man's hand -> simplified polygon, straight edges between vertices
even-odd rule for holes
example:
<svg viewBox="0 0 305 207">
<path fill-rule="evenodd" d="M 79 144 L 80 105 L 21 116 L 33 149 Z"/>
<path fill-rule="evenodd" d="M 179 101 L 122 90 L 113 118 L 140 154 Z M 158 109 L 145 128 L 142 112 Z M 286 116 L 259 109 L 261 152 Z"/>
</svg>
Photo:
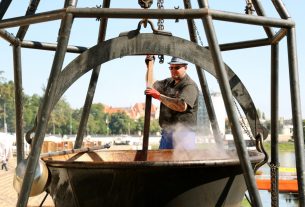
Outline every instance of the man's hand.
<svg viewBox="0 0 305 207">
<path fill-rule="evenodd" d="M 146 55 L 145 62 L 147 66 L 149 62 L 150 61 L 155 61 L 155 59 L 154 55 Z"/>
<path fill-rule="evenodd" d="M 156 89 L 152 88 L 148 88 L 145 90 L 145 94 L 148 95 L 149 95 L 156 99 L 160 100 L 160 94 Z"/>
</svg>

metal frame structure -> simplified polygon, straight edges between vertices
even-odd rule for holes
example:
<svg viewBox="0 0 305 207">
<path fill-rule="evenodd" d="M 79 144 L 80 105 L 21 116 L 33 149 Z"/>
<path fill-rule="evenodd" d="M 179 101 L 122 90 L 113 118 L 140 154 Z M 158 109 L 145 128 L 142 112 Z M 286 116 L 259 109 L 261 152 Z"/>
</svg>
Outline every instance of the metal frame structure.
<svg viewBox="0 0 305 207">
<path fill-rule="evenodd" d="M 237 76 L 229 77 L 228 68 L 223 62 L 221 52 L 223 51 L 270 45 L 271 51 L 271 163 L 274 167 L 273 172 L 272 196 L 278 196 L 278 150 L 277 146 L 278 128 L 278 85 L 279 51 L 278 44 L 283 37 L 287 37 L 290 87 L 294 134 L 296 159 L 300 206 L 305 206 L 304 155 L 304 149 L 299 84 L 297 54 L 296 49 L 295 24 L 288 13 L 281 0 L 271 0 L 281 18 L 267 18 L 259 0 L 251 0 L 258 16 L 220 11 L 208 8 L 208 0 L 198 0 L 199 8 L 193 9 L 189 0 L 183 0 L 185 9 L 131 9 L 110 8 L 110 0 L 104 0 L 101 8 L 77 8 L 77 0 L 66 0 L 63 9 L 34 14 L 41 0 L 31 0 L 26 15 L 2 20 L 12 0 L 2 0 L 0 4 L 0 36 L 11 44 L 13 48 L 16 114 L 17 163 L 24 159 L 22 115 L 23 111 L 22 90 L 21 48 L 29 48 L 56 51 L 48 83 L 42 104 L 37 115 L 37 126 L 33 129 L 35 136 L 32 140 L 32 149 L 29 155 L 25 178 L 16 206 L 26 206 L 43 142 L 49 116 L 54 106 L 62 94 L 75 80 L 71 79 L 69 85 L 61 86 L 62 81 L 66 80 L 62 68 L 66 52 L 77 53 L 90 52 L 89 48 L 82 46 L 74 46 L 68 45 L 71 30 L 74 18 L 101 18 L 97 43 L 104 43 L 108 18 L 135 19 L 187 19 L 191 42 L 198 43 L 195 33 L 194 20 L 201 18 L 208 42 L 207 49 L 202 47 L 203 52 L 207 51 L 211 53 L 211 59 L 224 101 L 229 120 L 232 124 L 232 130 L 237 151 L 253 206 L 262 206 L 260 198 L 255 182 L 253 170 L 249 160 L 233 101 L 232 89 L 239 80 Z M 213 20 L 217 20 L 262 26 L 266 32 L 267 38 L 225 44 L 219 45 L 213 23 Z M 57 43 L 46 43 L 34 41 L 25 41 L 24 37 L 30 25 L 37 23 L 49 22 L 55 20 L 61 20 L 60 32 Z M 102 61 L 92 68 L 85 68 L 85 70 L 93 69 L 78 133 L 74 148 L 79 148 L 81 145 L 100 70 Z M 219 129 L 209 94 L 208 85 L 206 81 L 202 64 L 198 63 L 196 67 L 202 90 L 205 95 L 205 99 L 216 142 L 219 135 Z M 256 115 L 247 113 L 248 108 L 244 107 L 248 120 L 253 121 L 251 125 L 252 133 L 256 136 L 264 136 L 263 130 L 259 131 L 252 130 L 256 127 Z M 11 27 L 20 27 L 16 37 L 5 30 Z M 278 206 L 277 199 L 272 199 L 272 206 Z M 278 33 L 273 32 L 272 27 L 281 28 Z M 146 121 L 144 132 L 150 131 Z M 174 37 L 168 39 L 174 41 Z"/>
</svg>

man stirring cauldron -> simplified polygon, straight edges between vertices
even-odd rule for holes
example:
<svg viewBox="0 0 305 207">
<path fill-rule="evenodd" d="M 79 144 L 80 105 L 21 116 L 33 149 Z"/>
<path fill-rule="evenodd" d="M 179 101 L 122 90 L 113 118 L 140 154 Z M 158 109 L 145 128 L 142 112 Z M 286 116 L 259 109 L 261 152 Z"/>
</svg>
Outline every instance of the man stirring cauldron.
<svg viewBox="0 0 305 207">
<path fill-rule="evenodd" d="M 188 63 L 181 59 L 176 57 L 172 57 L 169 68 L 171 77 L 166 79 L 154 82 L 153 87 L 145 89 L 145 93 L 160 101 L 160 110 L 159 123 L 162 129 L 161 136 L 162 134 L 159 149 L 171 149 L 175 148 L 192 149 L 195 147 L 195 134 L 197 122 L 198 98 L 199 91 L 196 84 L 186 73 Z M 154 56 L 148 55 L 145 60 L 147 65 L 150 61 L 154 61 Z"/>
</svg>

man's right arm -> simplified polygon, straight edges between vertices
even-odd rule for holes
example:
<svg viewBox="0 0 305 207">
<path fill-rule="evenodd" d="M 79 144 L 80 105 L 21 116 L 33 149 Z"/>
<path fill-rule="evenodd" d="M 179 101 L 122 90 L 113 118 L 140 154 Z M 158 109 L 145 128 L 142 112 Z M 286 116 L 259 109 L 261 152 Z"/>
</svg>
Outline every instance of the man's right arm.
<svg viewBox="0 0 305 207">
<path fill-rule="evenodd" d="M 173 98 L 166 96 L 162 94 L 160 94 L 160 98 L 159 100 L 166 106 L 171 109 L 175 111 L 182 112 L 186 111 L 187 107 L 187 105 L 184 100 L 177 98 Z"/>
</svg>

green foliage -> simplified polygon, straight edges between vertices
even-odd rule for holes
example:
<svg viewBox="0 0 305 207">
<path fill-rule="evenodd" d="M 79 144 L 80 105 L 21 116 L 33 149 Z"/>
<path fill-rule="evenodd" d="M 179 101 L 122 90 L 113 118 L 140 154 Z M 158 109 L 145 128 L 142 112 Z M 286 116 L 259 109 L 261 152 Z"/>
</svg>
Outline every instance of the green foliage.
<svg viewBox="0 0 305 207">
<path fill-rule="evenodd" d="M 157 119 L 153 119 L 155 120 L 151 120 L 150 126 L 150 130 L 151 134 L 155 134 L 161 131 L 161 128 Z"/>
<path fill-rule="evenodd" d="M 241 206 L 242 207 L 251 207 L 251 206 L 249 202 L 245 197 L 242 201 Z"/>
<path fill-rule="evenodd" d="M 281 142 L 278 144 L 278 148 L 280 152 L 291 152 L 295 151 L 294 144 L 294 142 Z M 271 145 L 270 141 L 266 141 L 268 142 L 263 143 L 265 149 L 269 154 L 271 151 Z"/>
<path fill-rule="evenodd" d="M 130 119 L 126 113 L 118 112 L 119 113 L 115 113 L 110 116 L 109 129 L 110 127 L 111 134 L 128 134 L 130 131 L 130 124 L 131 120 Z"/>
<path fill-rule="evenodd" d="M 106 134 L 107 132 L 107 126 L 106 122 L 107 116 L 104 112 L 104 107 L 103 105 L 99 103 L 100 104 L 92 104 L 88 122 L 88 127 L 89 133 L 94 134 Z"/>
<path fill-rule="evenodd" d="M 12 81 L 5 83 L 0 82 L 0 127 L 3 131 L 4 129 L 4 117 L 7 124 L 7 128 L 8 132 L 14 132 L 15 130 L 15 111 L 14 92 L 14 85 Z"/>
</svg>

